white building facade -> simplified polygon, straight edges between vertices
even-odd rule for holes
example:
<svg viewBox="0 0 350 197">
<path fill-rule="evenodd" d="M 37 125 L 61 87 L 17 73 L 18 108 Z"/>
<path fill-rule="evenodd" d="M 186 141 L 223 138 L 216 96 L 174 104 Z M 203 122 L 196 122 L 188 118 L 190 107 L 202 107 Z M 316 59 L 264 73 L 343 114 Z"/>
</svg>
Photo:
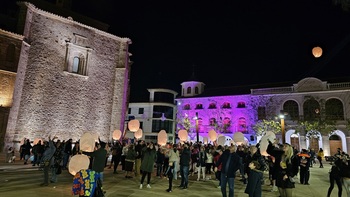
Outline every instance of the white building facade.
<svg viewBox="0 0 350 197">
<path fill-rule="evenodd" d="M 191 81 L 182 83 L 182 95 L 175 99 L 177 104 L 177 126 L 176 131 L 183 129 L 188 130 L 189 136 L 189 140 L 196 141 L 196 134 L 199 133 L 200 142 L 208 138 L 208 132 L 213 129 L 220 135 L 224 135 L 228 141 L 233 139 L 234 133 L 239 132 L 243 133 L 247 143 L 254 144 L 258 142 L 260 138 L 254 130 L 254 125 L 259 121 L 267 119 L 274 119 L 282 112 L 286 114 L 284 119 L 285 133 L 285 142 L 292 144 L 297 150 L 312 148 L 317 152 L 321 147 L 324 151 L 326 157 L 334 154 L 337 148 L 341 148 L 344 152 L 349 152 L 349 147 L 350 137 L 348 128 L 350 113 L 350 82 L 338 83 L 330 83 L 311 77 L 303 79 L 297 83 L 290 86 L 269 88 L 254 89 L 250 89 L 250 94 L 233 94 L 227 95 L 227 93 L 220 94 L 206 94 L 204 87 L 204 83 L 199 81 Z M 306 121 L 311 123 L 316 122 L 332 122 L 335 128 L 331 129 L 324 128 L 320 131 L 314 129 L 308 130 L 300 124 Z M 277 133 L 275 136 L 281 140 L 281 133 Z M 276 121 L 281 122 L 277 118 Z"/>
<path fill-rule="evenodd" d="M 153 89 L 148 89 L 149 95 L 149 102 L 139 102 L 129 103 L 128 118 L 126 121 L 126 125 L 129 120 L 134 119 L 139 120 L 140 124 L 143 134 L 141 138 L 134 140 L 144 140 L 148 142 L 152 141 L 153 142 L 157 143 L 158 133 L 162 130 L 166 131 L 169 142 L 173 142 L 175 138 L 176 112 L 176 105 L 174 102 L 176 97 L 178 93 L 172 90 L 160 88 Z M 125 136 L 130 139 L 134 139 L 134 133 L 128 131 L 126 126 L 126 132 Z"/>
</svg>

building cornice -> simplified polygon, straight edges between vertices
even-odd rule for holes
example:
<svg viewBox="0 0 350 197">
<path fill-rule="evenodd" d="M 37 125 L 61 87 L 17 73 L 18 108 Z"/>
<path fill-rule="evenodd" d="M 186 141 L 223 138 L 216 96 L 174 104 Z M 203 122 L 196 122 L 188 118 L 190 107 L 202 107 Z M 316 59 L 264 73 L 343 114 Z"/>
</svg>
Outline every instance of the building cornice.
<svg viewBox="0 0 350 197">
<path fill-rule="evenodd" d="M 132 43 L 130 39 L 128 38 L 122 38 L 106 32 L 100 30 L 95 28 L 81 23 L 76 21 L 70 17 L 66 18 L 49 12 L 42 10 L 36 7 L 32 4 L 28 2 L 22 1 L 21 1 L 17 3 L 19 4 L 17 5 L 24 5 L 29 9 L 34 12 L 51 18 L 57 20 L 61 21 L 65 23 L 72 23 L 81 26 L 85 28 L 90 29 L 103 36 L 105 36 L 111 39 L 117 40 L 123 42 L 130 44 Z"/>
<path fill-rule="evenodd" d="M 25 36 L 14 33 L 1 29 L 0 30 L 0 34 L 6 36 L 16 39 L 23 41 L 24 37 Z"/>
</svg>

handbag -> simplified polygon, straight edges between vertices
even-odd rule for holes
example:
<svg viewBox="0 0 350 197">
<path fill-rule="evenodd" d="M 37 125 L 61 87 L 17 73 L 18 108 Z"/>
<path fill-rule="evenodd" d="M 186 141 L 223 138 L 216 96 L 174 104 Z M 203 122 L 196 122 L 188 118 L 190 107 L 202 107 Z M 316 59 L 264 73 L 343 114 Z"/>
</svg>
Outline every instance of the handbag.
<svg viewBox="0 0 350 197">
<path fill-rule="evenodd" d="M 100 179 L 98 177 L 97 181 L 96 186 L 93 197 L 105 197 L 105 193 L 102 189 L 102 184 Z"/>
</svg>

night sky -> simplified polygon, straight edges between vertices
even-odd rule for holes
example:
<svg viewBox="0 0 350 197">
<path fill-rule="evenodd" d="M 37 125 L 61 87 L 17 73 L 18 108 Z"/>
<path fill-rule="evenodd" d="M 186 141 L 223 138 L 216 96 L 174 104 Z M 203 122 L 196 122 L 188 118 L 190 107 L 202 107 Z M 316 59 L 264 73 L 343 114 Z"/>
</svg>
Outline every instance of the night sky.
<svg viewBox="0 0 350 197">
<path fill-rule="evenodd" d="M 350 63 L 350 11 L 346 12 L 339 6 L 333 5 L 331 0 L 222 0 L 218 1 L 210 0 L 146 0 L 127 0 L 123 1 L 111 0 L 73 0 L 73 10 L 109 24 L 111 33 L 120 37 L 129 37 L 133 42 L 130 47 L 131 59 L 134 63 L 132 66 L 130 83 L 131 87 L 131 101 L 148 101 L 148 95 L 147 88 L 154 88 L 158 87 L 172 89 L 180 93 L 181 82 L 189 80 L 194 70 L 198 80 L 206 83 L 206 88 L 224 87 L 285 82 L 295 83 L 306 77 L 316 77 L 322 80 L 331 82 L 344 79 L 350 81 L 349 69 Z M 324 52 L 322 57 L 317 59 L 312 56 L 311 49 L 316 46 L 322 47 Z"/>
</svg>

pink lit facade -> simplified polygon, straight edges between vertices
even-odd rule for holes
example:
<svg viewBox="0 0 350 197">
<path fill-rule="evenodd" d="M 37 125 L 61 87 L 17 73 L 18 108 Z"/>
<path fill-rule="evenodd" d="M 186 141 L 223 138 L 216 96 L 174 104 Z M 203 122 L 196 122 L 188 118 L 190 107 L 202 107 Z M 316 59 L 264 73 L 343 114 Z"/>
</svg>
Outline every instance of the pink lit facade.
<svg viewBox="0 0 350 197">
<path fill-rule="evenodd" d="M 242 132 L 249 143 L 256 143 L 255 132 L 249 127 L 255 120 L 257 116 L 256 112 L 252 110 L 249 106 L 251 95 L 223 96 L 203 97 L 199 96 L 203 93 L 205 85 L 202 82 L 192 81 L 182 83 L 182 97 L 176 99 L 177 103 L 177 130 L 184 129 L 188 130 L 191 140 L 196 141 L 196 118 L 198 118 L 198 130 L 200 137 L 200 141 L 203 142 L 203 138 L 208 138 L 208 132 L 213 129 L 219 134 L 226 136 L 227 141 L 232 140 L 234 132 Z"/>
<path fill-rule="evenodd" d="M 176 99 L 177 105 L 177 132 L 181 129 L 186 129 L 190 135 L 189 140 L 196 141 L 198 130 L 201 142 L 207 137 L 210 130 L 214 129 L 218 135 L 225 135 L 227 142 L 231 140 L 235 132 L 243 132 L 246 143 L 253 144 L 258 143 L 262 136 L 253 129 L 259 120 L 274 120 L 277 122 L 282 122 L 278 117 L 282 110 L 288 114 L 284 119 L 285 133 L 285 142 L 291 144 L 298 150 L 312 148 L 317 150 L 322 147 L 326 156 L 334 155 L 337 148 L 341 148 L 344 152 L 349 152 L 350 136 L 349 130 L 350 108 L 350 82 L 332 83 L 315 78 L 309 77 L 289 86 L 257 89 L 250 89 L 250 94 L 233 94 L 229 95 L 225 91 L 223 96 L 219 95 L 209 94 L 204 91 L 204 83 L 197 81 L 182 82 L 182 95 Z M 300 121 L 318 122 L 319 121 L 329 121 L 335 124 L 335 129 L 326 129 L 322 131 L 314 130 L 310 130 L 300 127 Z M 275 136 L 282 141 L 281 131 Z M 196 125 L 196 118 L 198 118 L 198 125 Z"/>
</svg>

